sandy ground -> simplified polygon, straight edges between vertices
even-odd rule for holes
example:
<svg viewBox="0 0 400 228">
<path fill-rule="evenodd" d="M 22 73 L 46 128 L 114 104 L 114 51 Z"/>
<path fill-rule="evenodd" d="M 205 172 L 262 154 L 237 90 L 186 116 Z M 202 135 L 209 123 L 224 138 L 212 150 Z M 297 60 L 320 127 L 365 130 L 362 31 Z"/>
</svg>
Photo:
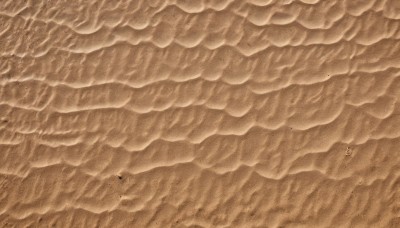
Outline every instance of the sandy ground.
<svg viewBox="0 0 400 228">
<path fill-rule="evenodd" d="M 75 0 L 1 0 L 0 8 L 0 227 L 241 227 L 245 228 L 258 227 L 400 227 L 400 1 L 394 0 Z"/>
</svg>

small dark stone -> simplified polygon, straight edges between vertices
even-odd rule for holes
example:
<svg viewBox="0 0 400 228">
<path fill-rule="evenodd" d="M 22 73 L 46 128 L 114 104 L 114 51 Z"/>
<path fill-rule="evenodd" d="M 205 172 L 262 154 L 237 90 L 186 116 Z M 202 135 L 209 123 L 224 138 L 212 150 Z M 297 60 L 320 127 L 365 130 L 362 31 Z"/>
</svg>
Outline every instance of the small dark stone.
<svg viewBox="0 0 400 228">
<path fill-rule="evenodd" d="M 118 175 L 117 174 L 118 179 L 122 180 L 122 176 Z"/>
</svg>

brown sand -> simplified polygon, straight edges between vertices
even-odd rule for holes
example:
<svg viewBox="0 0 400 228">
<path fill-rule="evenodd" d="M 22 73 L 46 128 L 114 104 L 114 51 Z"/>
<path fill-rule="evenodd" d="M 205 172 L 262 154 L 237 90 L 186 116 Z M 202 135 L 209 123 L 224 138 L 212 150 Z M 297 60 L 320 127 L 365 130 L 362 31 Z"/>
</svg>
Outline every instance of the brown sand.
<svg viewBox="0 0 400 228">
<path fill-rule="evenodd" d="M 0 5 L 0 74 L 1 119 L 0 124 L 0 227 L 309 227 L 400 227 L 400 0 L 394 0 L 97 0 L 1 0 Z"/>
</svg>

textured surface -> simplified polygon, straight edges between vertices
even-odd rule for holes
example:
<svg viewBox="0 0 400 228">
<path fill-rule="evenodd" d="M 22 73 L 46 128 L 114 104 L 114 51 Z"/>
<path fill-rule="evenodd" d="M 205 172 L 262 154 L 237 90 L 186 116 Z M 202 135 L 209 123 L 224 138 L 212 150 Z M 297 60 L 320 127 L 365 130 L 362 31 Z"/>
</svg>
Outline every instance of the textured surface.
<svg viewBox="0 0 400 228">
<path fill-rule="evenodd" d="M 0 7 L 0 227 L 400 227 L 400 0 L 238 0 L 234 1 L 210 0 L 128 0 L 124 1 L 66 0 L 1 0 Z"/>
</svg>

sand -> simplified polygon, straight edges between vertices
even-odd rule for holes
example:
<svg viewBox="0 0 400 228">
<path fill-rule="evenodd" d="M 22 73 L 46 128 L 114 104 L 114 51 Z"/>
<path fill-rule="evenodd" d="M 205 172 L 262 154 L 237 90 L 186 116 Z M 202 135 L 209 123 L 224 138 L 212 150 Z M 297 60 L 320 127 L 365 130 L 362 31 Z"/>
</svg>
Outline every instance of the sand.
<svg viewBox="0 0 400 228">
<path fill-rule="evenodd" d="M 400 227 L 400 1 L 394 0 L 89 0 L 1 0 L 0 8 L 0 227 L 244 227 Z"/>
</svg>

